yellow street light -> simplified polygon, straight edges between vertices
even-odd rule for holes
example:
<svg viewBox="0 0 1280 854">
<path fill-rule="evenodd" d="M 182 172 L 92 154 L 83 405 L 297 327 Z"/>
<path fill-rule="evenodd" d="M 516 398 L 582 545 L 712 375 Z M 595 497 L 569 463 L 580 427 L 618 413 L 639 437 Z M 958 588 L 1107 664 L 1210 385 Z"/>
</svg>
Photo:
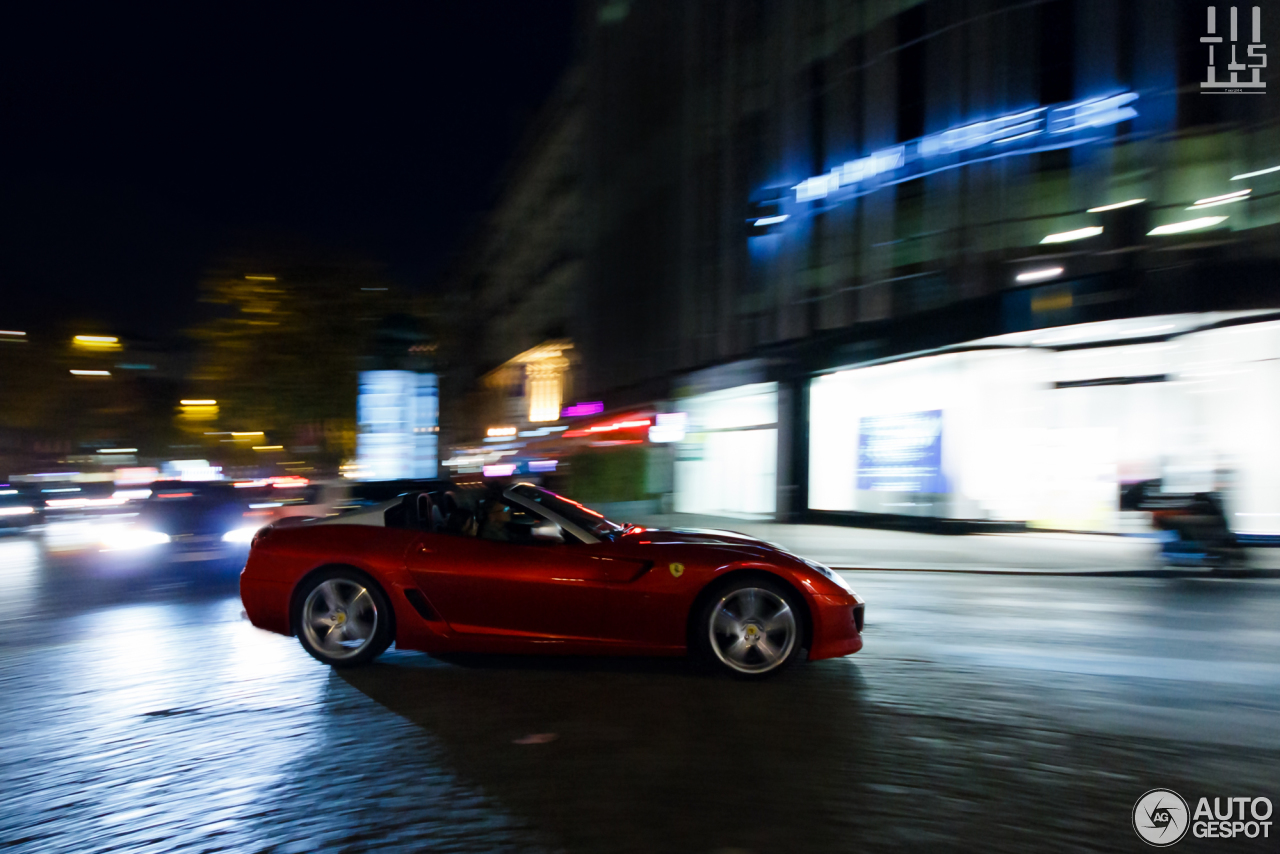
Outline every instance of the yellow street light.
<svg viewBox="0 0 1280 854">
<path fill-rule="evenodd" d="M 121 346 L 118 338 L 114 336 L 77 335 L 73 337 L 73 346 L 84 350 L 107 351 L 121 350 Z"/>
</svg>

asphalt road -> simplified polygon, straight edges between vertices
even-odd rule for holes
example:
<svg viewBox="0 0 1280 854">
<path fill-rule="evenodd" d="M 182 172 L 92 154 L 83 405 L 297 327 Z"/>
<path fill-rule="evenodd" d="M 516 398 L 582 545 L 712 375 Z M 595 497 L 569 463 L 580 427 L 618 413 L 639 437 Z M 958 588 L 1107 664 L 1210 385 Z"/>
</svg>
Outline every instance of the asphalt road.
<svg viewBox="0 0 1280 854">
<path fill-rule="evenodd" d="M 1144 851 L 1130 824 L 1135 799 L 1153 787 L 1171 787 L 1194 804 L 1199 797 L 1265 796 L 1280 804 L 1280 581 L 872 572 L 847 575 L 868 600 L 866 649 L 851 658 L 807 664 L 761 685 L 703 676 L 677 661 L 484 658 L 440 659 L 392 650 L 371 669 L 337 674 L 315 663 L 290 639 L 259 632 L 242 619 L 233 574 L 191 585 L 181 576 L 110 577 L 45 560 L 35 540 L 0 538 L 0 714 L 0 849 L 17 852 L 599 851 L 604 852 Z M 1277 850 L 1275 840 L 1195 839 L 1188 834 L 1175 851 Z"/>
</svg>

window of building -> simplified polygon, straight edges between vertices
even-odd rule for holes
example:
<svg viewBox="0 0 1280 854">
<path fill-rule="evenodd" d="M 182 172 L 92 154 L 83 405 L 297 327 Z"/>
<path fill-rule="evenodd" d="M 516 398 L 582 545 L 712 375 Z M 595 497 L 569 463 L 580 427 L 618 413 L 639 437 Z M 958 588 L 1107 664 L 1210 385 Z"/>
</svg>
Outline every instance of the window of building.
<svg viewBox="0 0 1280 854">
<path fill-rule="evenodd" d="M 903 142 L 923 136 L 925 123 L 926 59 L 926 4 L 921 3 L 897 15 L 897 46 L 896 63 L 898 91 L 897 141 Z"/>
<path fill-rule="evenodd" d="M 1073 0 L 1051 0 L 1039 6 L 1039 14 L 1040 104 L 1049 104 L 1070 101 L 1074 98 L 1075 15 Z"/>
<path fill-rule="evenodd" d="M 812 159 L 812 174 L 818 174 L 826 170 L 826 136 L 827 132 L 826 101 L 827 77 L 826 61 L 819 59 L 809 65 L 807 73 L 807 92 L 809 131 Z"/>
</svg>

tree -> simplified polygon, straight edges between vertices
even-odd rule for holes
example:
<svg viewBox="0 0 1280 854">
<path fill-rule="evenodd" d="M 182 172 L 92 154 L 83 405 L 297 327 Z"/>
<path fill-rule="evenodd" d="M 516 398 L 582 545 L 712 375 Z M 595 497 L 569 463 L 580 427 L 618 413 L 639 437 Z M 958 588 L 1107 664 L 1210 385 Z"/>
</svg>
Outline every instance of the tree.
<svg viewBox="0 0 1280 854">
<path fill-rule="evenodd" d="M 412 300 L 389 283 L 377 266 L 352 259 L 325 257 L 313 252 L 284 257 L 266 254 L 234 257 L 207 275 L 202 285 L 202 300 L 216 307 L 219 315 L 192 331 L 199 351 L 187 395 L 217 401 L 216 425 L 189 423 L 189 432 L 264 431 L 266 445 L 287 443 L 320 449 L 333 461 L 353 453 L 358 373 L 375 345 L 379 326 L 387 316 L 421 313 Z"/>
</svg>

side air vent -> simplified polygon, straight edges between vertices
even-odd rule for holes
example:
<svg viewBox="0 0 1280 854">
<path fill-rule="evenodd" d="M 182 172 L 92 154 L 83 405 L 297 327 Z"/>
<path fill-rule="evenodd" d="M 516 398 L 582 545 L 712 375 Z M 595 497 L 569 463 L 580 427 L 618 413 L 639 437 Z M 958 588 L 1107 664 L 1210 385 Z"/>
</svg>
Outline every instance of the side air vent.
<svg viewBox="0 0 1280 854">
<path fill-rule="evenodd" d="M 440 619 L 431 608 L 424 595 L 418 589 L 409 589 L 405 591 L 405 596 L 414 608 L 424 619 L 434 621 Z"/>
</svg>

